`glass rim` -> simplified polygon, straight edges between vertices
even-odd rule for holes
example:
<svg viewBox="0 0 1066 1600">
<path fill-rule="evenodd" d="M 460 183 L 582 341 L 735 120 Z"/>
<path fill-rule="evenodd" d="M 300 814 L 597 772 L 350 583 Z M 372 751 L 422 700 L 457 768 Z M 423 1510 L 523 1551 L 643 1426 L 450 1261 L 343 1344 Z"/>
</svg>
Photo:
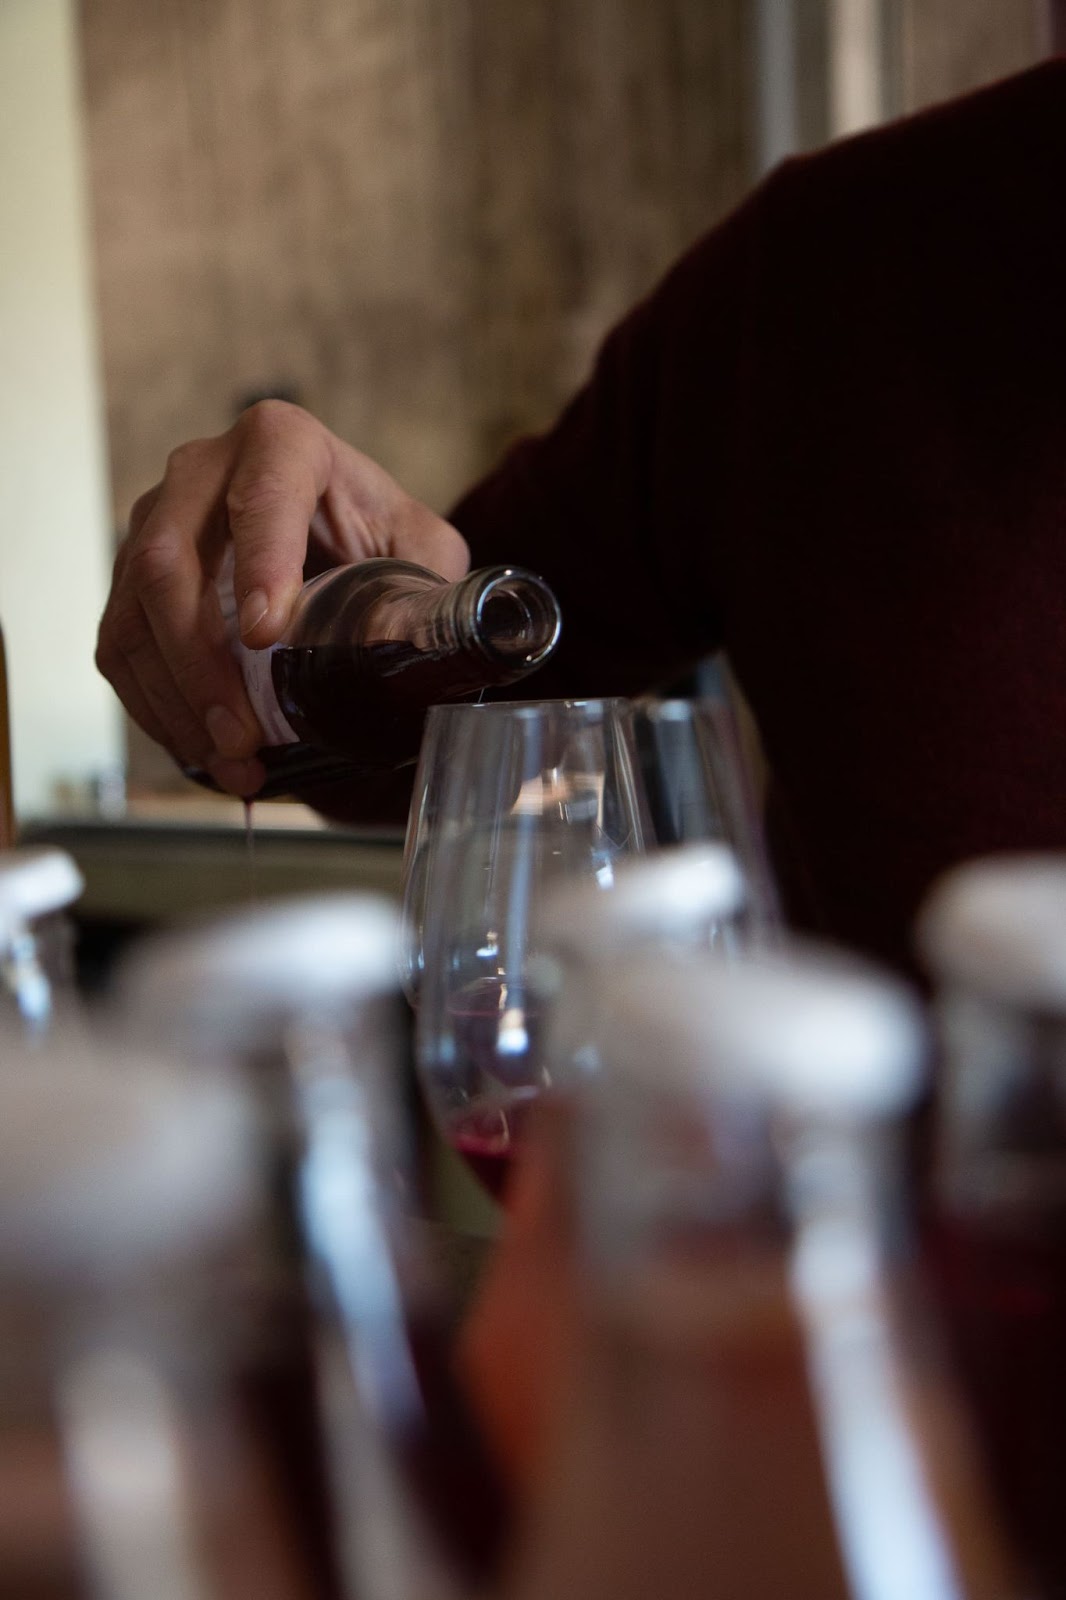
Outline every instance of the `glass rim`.
<svg viewBox="0 0 1066 1600">
<path fill-rule="evenodd" d="M 440 721 L 447 715 L 479 713 L 484 714 L 518 714 L 530 720 L 549 711 L 562 709 L 568 711 L 586 710 L 602 716 L 613 710 L 633 711 L 635 702 L 626 697 L 594 697 L 552 698 L 537 700 L 504 700 L 480 702 L 446 702 L 429 706 L 427 714 L 427 726 L 430 721 Z"/>
<path fill-rule="evenodd" d="M 726 696 L 712 693 L 688 697 L 674 695 L 661 698 L 653 696 L 641 697 L 633 702 L 636 710 L 649 719 L 665 721 L 687 721 L 703 712 L 720 710 L 727 713 L 730 709 Z"/>
</svg>

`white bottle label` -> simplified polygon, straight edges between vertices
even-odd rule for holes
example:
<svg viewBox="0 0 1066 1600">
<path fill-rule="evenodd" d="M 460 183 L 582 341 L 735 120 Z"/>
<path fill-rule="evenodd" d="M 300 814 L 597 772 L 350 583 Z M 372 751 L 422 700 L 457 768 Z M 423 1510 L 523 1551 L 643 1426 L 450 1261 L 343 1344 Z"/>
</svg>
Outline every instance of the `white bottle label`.
<svg viewBox="0 0 1066 1600">
<path fill-rule="evenodd" d="M 285 717 L 278 700 L 272 677 L 272 658 L 275 646 L 257 651 L 249 649 L 240 639 L 237 604 L 234 587 L 234 558 L 231 544 L 225 555 L 216 582 L 219 603 L 228 643 L 241 668 L 247 693 L 264 734 L 264 743 L 269 746 L 280 746 L 299 742 L 299 736 Z"/>
</svg>

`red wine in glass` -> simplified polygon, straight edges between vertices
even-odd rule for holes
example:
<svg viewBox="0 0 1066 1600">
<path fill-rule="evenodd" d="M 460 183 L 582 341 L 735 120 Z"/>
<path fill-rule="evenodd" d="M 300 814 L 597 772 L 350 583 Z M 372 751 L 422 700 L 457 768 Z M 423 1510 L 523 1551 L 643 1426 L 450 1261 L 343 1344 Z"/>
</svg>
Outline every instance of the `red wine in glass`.
<svg viewBox="0 0 1066 1600">
<path fill-rule="evenodd" d="M 1033 1216 L 942 1216 L 932 1232 L 931 1252 L 949 1345 L 968 1398 L 993 1489 L 1018 1550 L 1034 1574 L 1040 1594 L 1054 1600 L 1066 1598 L 1066 1514 L 1063 1507 L 1063 1486 L 1066 1481 L 1066 1208 L 1056 1215 L 1034 1210 Z"/>
<path fill-rule="evenodd" d="M 466 1163 L 483 1186 L 495 1200 L 502 1201 L 506 1193 L 514 1154 L 519 1141 L 522 1124 L 528 1114 L 531 1096 L 524 1096 L 507 1103 L 469 1107 L 451 1117 L 446 1126 L 446 1141 Z"/>
<path fill-rule="evenodd" d="M 503 1196 L 521 1127 L 537 1089 L 534 1079 L 539 1063 L 541 1022 L 538 1005 L 530 1003 L 523 987 L 497 974 L 476 979 L 458 991 L 448 1002 L 448 1015 L 460 1064 L 475 1086 L 466 1103 L 449 1111 L 444 1128 L 446 1141 L 462 1157 L 485 1188 L 497 1201 Z"/>
<path fill-rule="evenodd" d="M 498 974 L 473 980 L 451 996 L 448 1002 L 448 1015 L 459 1059 L 481 1078 L 486 1099 L 498 1088 L 519 1090 L 530 1087 L 539 1060 L 541 1021 L 539 1006 L 530 1000 L 522 985 Z"/>
</svg>

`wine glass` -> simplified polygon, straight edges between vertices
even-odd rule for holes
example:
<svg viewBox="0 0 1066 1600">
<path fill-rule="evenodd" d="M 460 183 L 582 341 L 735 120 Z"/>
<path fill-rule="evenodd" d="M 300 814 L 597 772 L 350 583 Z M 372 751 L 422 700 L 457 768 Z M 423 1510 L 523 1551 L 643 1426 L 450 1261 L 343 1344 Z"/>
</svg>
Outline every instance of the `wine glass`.
<svg viewBox="0 0 1066 1600">
<path fill-rule="evenodd" d="M 609 894 L 619 862 L 644 850 L 650 837 L 650 820 L 638 766 L 630 705 L 621 699 L 434 706 L 427 721 L 405 851 L 405 983 L 416 1012 L 415 1057 L 424 1093 L 440 1131 L 495 1197 L 501 1196 L 523 1113 L 551 1083 L 543 1047 L 543 1003 L 535 991 L 539 948 L 538 910 L 547 888 L 564 878 L 583 879 Z"/>
<path fill-rule="evenodd" d="M 778 895 L 766 847 L 755 782 L 731 704 L 724 695 L 709 695 L 691 699 L 644 699 L 634 704 L 634 727 L 642 775 L 651 813 L 656 847 L 714 841 L 729 846 L 740 866 L 746 885 L 745 906 L 737 920 L 737 936 L 741 942 L 776 943 L 782 922 Z"/>
</svg>

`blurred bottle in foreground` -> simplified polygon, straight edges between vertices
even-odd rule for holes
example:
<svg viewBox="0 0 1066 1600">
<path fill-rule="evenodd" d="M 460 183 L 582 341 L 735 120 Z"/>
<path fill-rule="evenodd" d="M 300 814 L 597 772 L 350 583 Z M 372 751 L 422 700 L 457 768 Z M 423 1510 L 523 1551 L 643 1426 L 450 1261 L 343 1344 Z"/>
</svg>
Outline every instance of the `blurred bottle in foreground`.
<svg viewBox="0 0 1066 1600">
<path fill-rule="evenodd" d="M 1066 858 L 1014 856 L 973 861 L 946 875 L 930 894 L 919 921 L 919 944 L 939 990 L 938 1010 L 941 1060 L 935 1114 L 931 1247 L 951 1344 L 969 1394 L 997 1496 L 1043 1597 L 1066 1597 L 1066 1523 L 1061 1496 L 1066 1474 L 1066 980 Z"/>
<path fill-rule="evenodd" d="M 23 846 L 0 851 L 0 1018 L 17 1024 L 27 1036 L 41 1037 L 51 1028 L 58 1014 L 70 1021 L 76 1008 L 76 976 L 73 927 L 68 912 L 84 888 L 83 877 L 72 857 L 57 848 Z"/>
<path fill-rule="evenodd" d="M 568 1376 L 555 1399 L 554 1435 L 530 1520 L 515 1595 L 686 1597 L 707 1591 L 728 1600 L 779 1594 L 822 1600 L 1001 1600 L 1022 1594 L 997 1539 L 980 1483 L 970 1470 L 964 1427 L 900 1262 L 898 1124 L 918 1089 L 923 1045 L 920 1015 L 906 992 L 853 964 L 793 950 L 788 958 L 724 963 L 712 956 L 618 962 L 598 1027 L 603 1066 L 577 1105 L 573 1162 L 580 1230 L 581 1314 Z"/>
<path fill-rule="evenodd" d="M 278 1271 L 276 1283 L 248 1313 L 259 1335 L 244 1387 L 269 1457 L 296 1512 L 316 1597 L 356 1594 L 360 1600 L 438 1596 L 492 1568 L 506 1523 L 496 1480 L 451 1377 L 440 1292 L 412 1218 L 406 1126 L 400 1101 L 398 916 L 389 902 L 366 895 L 340 893 L 265 904 L 143 943 L 118 975 L 115 991 L 127 1028 L 164 1036 L 203 1069 L 237 1076 L 260 1108 L 274 1176 Z"/>
<path fill-rule="evenodd" d="M 392 771 L 417 760 L 425 715 L 429 705 L 475 697 L 482 690 L 518 681 L 548 659 L 559 638 L 561 622 L 557 600 L 543 580 L 518 568 L 498 567 L 475 571 L 452 585 L 431 570 L 394 558 L 376 558 L 326 571 L 303 586 L 282 640 L 270 650 L 250 651 L 238 639 L 231 571 L 225 570 L 219 580 L 220 604 L 248 692 L 267 740 L 259 754 L 268 774 L 257 798 L 267 798 L 308 786 Z M 202 772 L 190 772 L 199 782 L 212 782 Z"/>
<path fill-rule="evenodd" d="M 545 1057 L 542 1091 L 527 1109 L 530 1136 L 516 1152 L 507 1148 L 510 1171 L 500 1235 L 464 1321 L 460 1350 L 466 1381 L 493 1447 L 519 1490 L 536 1477 L 543 1456 L 546 1404 L 569 1346 L 574 1295 L 574 1221 L 567 1177 L 567 1099 L 604 1069 L 600 1040 L 619 965 L 637 954 L 666 962 L 700 951 L 734 958 L 757 937 L 745 918 L 750 890 L 732 849 L 719 842 L 677 844 L 620 861 L 614 869 L 610 894 L 596 892 L 585 879 L 562 879 L 545 895 L 534 925 L 539 954 L 530 968 L 531 992 L 553 1043 Z"/>
<path fill-rule="evenodd" d="M 172 1063 L 109 1043 L 94 1050 L 82 1030 L 73 1041 L 59 1034 L 32 1048 L 22 1037 L 4 1037 L 5 1072 L 0 1082 L 0 1595 L 20 1600 L 309 1600 L 287 1540 L 283 1508 L 234 1411 L 226 1374 L 235 1330 L 226 1310 L 228 1286 L 259 1205 L 256 1141 L 247 1107 L 231 1087 L 192 1081 Z"/>
<path fill-rule="evenodd" d="M 543 954 L 535 972 L 538 992 L 545 1011 L 554 1010 L 551 1081 L 563 1091 L 600 1069 L 598 1042 L 605 1007 L 610 1006 L 615 964 L 639 955 L 664 959 L 700 951 L 714 952 L 730 960 L 756 944 L 759 937 L 746 919 L 753 891 L 731 846 L 710 841 L 676 844 L 624 861 L 616 868 L 611 899 L 590 894 L 582 881 L 561 883 L 546 897 L 537 925 Z"/>
</svg>

